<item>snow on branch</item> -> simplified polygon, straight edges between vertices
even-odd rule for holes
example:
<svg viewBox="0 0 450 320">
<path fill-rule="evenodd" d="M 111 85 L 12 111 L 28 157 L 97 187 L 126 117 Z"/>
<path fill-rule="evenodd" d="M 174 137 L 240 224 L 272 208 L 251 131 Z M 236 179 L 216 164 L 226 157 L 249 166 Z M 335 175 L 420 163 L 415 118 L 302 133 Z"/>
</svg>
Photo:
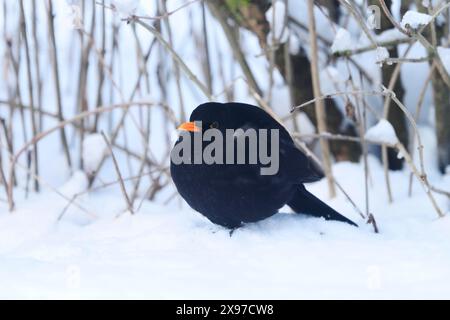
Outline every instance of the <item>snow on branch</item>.
<svg viewBox="0 0 450 320">
<path fill-rule="evenodd" d="M 395 145 L 399 141 L 394 129 L 391 123 L 385 119 L 381 119 L 376 125 L 368 129 L 364 137 L 369 140 L 378 141 L 381 143 L 385 143 L 391 145 Z"/>
<path fill-rule="evenodd" d="M 403 17 L 401 23 L 402 27 L 407 29 L 408 27 L 413 29 L 417 29 L 430 23 L 432 19 L 432 16 L 414 11 L 407 11 Z"/>
</svg>

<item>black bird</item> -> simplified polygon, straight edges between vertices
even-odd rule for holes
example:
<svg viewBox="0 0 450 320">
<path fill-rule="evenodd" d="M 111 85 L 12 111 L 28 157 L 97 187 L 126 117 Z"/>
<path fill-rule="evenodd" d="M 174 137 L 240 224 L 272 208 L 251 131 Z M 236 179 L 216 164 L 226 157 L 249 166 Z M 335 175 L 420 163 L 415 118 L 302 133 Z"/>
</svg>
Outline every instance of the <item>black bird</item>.
<svg viewBox="0 0 450 320">
<path fill-rule="evenodd" d="M 172 178 L 180 194 L 191 207 L 202 214 L 214 223 L 232 229 L 238 228 L 244 223 L 260 221 L 277 213 L 280 208 L 286 204 L 292 208 L 295 212 L 348 223 L 355 226 L 357 225 L 349 220 L 307 191 L 303 183 L 318 181 L 323 177 L 322 171 L 300 150 L 295 146 L 294 142 L 286 129 L 266 112 L 260 108 L 252 105 L 237 103 L 206 103 L 197 107 L 190 116 L 190 122 L 183 123 L 179 128 L 182 134 L 176 143 L 171 155 L 171 172 Z M 261 168 L 268 167 L 259 161 L 255 164 L 251 164 L 249 160 L 249 153 L 245 155 L 246 164 L 236 164 L 236 151 L 233 157 L 234 164 L 208 163 L 194 164 L 195 151 L 194 140 L 212 128 L 217 129 L 226 138 L 226 129 L 258 130 L 263 129 L 278 129 L 279 135 L 279 171 L 272 175 L 262 175 Z M 181 155 L 185 155 L 190 162 L 181 164 L 173 159 L 177 151 Z M 182 141 L 189 136 L 191 150 L 179 151 Z M 211 142 L 201 141 L 201 152 Z M 267 150 L 271 150 L 272 141 L 269 137 Z M 227 151 L 224 137 L 223 142 L 223 154 Z M 246 149 L 250 146 L 248 139 L 244 142 Z M 233 140 L 238 139 L 235 133 Z M 238 146 L 233 146 L 235 152 Z M 257 139 L 261 139 L 258 134 Z"/>
</svg>

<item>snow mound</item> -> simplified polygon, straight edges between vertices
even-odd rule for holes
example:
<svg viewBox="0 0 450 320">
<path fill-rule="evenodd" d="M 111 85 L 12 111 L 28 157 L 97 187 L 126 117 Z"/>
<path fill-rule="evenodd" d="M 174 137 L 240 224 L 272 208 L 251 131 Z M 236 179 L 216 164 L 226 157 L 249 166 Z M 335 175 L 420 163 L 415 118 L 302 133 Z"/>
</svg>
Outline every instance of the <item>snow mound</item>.
<svg viewBox="0 0 450 320">
<path fill-rule="evenodd" d="M 431 15 L 421 13 L 414 11 L 407 11 L 403 17 L 401 23 L 402 27 L 405 28 L 408 26 L 413 29 L 417 29 L 421 26 L 427 25 L 432 19 Z"/>
<path fill-rule="evenodd" d="M 409 173 L 401 171 L 390 173 L 395 202 L 387 205 L 383 169 L 377 158 L 369 156 L 371 177 L 370 192 L 370 209 L 374 214 L 381 231 L 378 235 L 355 214 L 351 205 L 340 192 L 334 200 L 328 199 L 327 179 L 308 185 L 309 190 L 334 208 L 361 223 L 360 229 L 349 225 L 283 211 L 263 221 L 247 225 L 235 231 L 231 237 L 228 230 L 213 224 L 196 212 L 176 206 L 162 206 L 146 201 L 134 215 L 126 213 L 116 216 L 123 209 L 123 198 L 120 192 L 93 192 L 81 203 L 99 217 L 80 222 L 79 219 L 68 219 L 67 213 L 60 222 L 55 221 L 68 202 L 45 190 L 25 201 L 18 201 L 15 214 L 9 214 L 0 201 L 0 298 L 57 299 L 271 299 L 350 299 L 354 298 L 411 299 L 445 299 L 450 297 L 450 221 L 448 217 L 436 220 L 433 208 L 422 189 L 415 182 L 412 197 L 408 197 Z M 365 206 L 363 164 L 341 162 L 333 166 L 333 174 L 359 206 Z M 72 206 L 72 217 L 84 218 L 85 213 Z M 448 199 L 437 195 L 440 205 Z M 448 180 L 437 185 L 442 188 L 448 185 Z"/>
<path fill-rule="evenodd" d="M 348 51 L 353 49 L 354 47 L 353 41 L 350 32 L 343 28 L 340 28 L 337 32 L 334 40 L 332 44 L 331 49 L 332 53 L 343 52 Z"/>
<path fill-rule="evenodd" d="M 383 62 L 390 57 L 389 52 L 385 47 L 377 47 L 376 52 L 376 63 L 382 65 Z"/>
<path fill-rule="evenodd" d="M 389 144 L 393 145 L 397 143 L 398 141 L 395 131 L 393 127 L 390 123 L 390 122 L 384 119 L 381 119 L 376 125 L 372 127 L 366 132 L 365 137 L 367 139 Z"/>
<path fill-rule="evenodd" d="M 91 173 L 95 171 L 100 163 L 103 157 L 107 151 L 107 146 L 102 135 L 98 133 L 94 133 L 89 135 L 84 138 L 83 143 L 83 152 L 82 156 L 84 165 L 84 168 L 87 173 Z"/>
<path fill-rule="evenodd" d="M 296 55 L 300 52 L 301 46 L 301 42 L 299 38 L 295 34 L 291 34 L 289 38 L 289 51 L 292 55 Z"/>
<path fill-rule="evenodd" d="M 405 35 L 397 29 L 396 28 L 392 28 L 384 31 L 378 35 L 376 35 L 376 38 L 378 42 L 391 42 L 400 40 L 405 39 L 407 39 L 407 36 Z"/>
<path fill-rule="evenodd" d="M 66 183 L 61 187 L 60 187 L 59 191 L 67 197 L 70 198 L 84 191 L 88 188 L 88 179 L 86 175 L 83 171 L 79 171 L 74 172 L 74 173 Z"/>
</svg>

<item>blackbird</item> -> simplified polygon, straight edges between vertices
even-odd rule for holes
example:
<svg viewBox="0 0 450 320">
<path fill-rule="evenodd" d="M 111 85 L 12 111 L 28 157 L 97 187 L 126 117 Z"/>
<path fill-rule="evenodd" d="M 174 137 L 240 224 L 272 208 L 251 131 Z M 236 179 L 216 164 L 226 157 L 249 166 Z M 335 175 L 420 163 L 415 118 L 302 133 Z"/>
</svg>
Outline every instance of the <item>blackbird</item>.
<svg viewBox="0 0 450 320">
<path fill-rule="evenodd" d="M 190 206 L 216 224 L 232 229 L 238 228 L 245 223 L 260 221 L 273 215 L 282 207 L 287 204 L 294 212 L 357 225 L 330 207 L 307 191 L 303 183 L 314 182 L 323 178 L 323 173 L 295 144 L 287 130 L 277 121 L 261 108 L 251 105 L 232 102 L 234 103 L 205 103 L 198 106 L 192 113 L 189 121 L 179 126 L 180 136 L 171 152 L 171 176 L 180 194 Z M 239 154 L 239 140 L 243 141 L 245 155 Z M 257 149 L 259 158 L 255 163 L 255 155 Z M 251 149 L 252 142 L 257 148 Z M 216 148 L 210 147 L 214 142 Z M 267 159 L 271 159 L 272 163 L 268 163 Z"/>
</svg>

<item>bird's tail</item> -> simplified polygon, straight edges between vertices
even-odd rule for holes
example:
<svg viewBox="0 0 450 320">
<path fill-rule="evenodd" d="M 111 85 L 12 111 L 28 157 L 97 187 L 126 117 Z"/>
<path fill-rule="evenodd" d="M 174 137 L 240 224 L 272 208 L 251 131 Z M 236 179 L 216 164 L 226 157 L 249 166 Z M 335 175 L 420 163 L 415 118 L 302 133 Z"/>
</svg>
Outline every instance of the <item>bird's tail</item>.
<svg viewBox="0 0 450 320">
<path fill-rule="evenodd" d="M 354 226 L 358 226 L 356 224 L 333 209 L 306 190 L 306 189 L 303 185 L 299 185 L 297 191 L 294 195 L 292 199 L 287 203 L 296 213 L 301 213 L 317 217 L 322 217 L 326 220 L 332 220 L 344 222 L 348 223 Z"/>
</svg>

